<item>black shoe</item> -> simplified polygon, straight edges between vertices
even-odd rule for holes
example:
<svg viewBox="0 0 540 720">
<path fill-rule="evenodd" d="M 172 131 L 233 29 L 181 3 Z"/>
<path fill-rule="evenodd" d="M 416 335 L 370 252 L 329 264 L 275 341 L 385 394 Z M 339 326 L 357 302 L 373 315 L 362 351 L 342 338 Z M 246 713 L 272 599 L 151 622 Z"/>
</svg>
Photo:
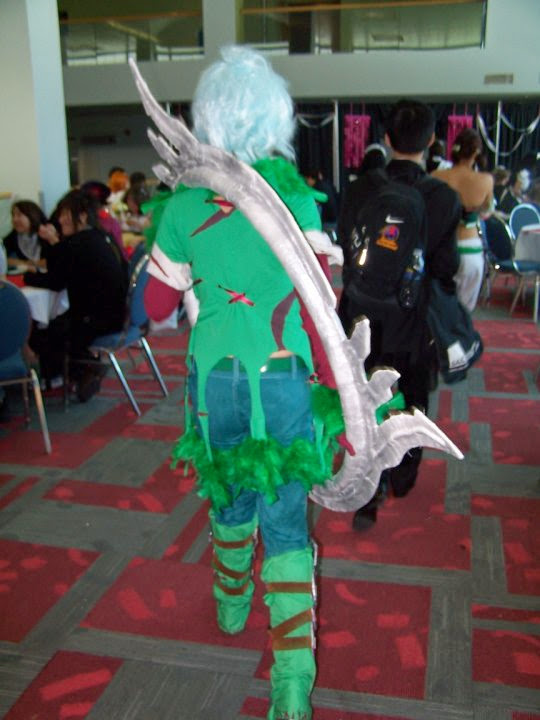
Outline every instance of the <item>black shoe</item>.
<svg viewBox="0 0 540 720">
<path fill-rule="evenodd" d="M 376 504 L 372 506 L 368 506 L 358 509 L 353 516 L 352 526 L 354 530 L 361 532 L 370 528 L 376 523 L 377 517 L 377 509 Z"/>
<path fill-rule="evenodd" d="M 87 402 L 92 397 L 99 392 L 101 385 L 101 381 L 107 370 L 101 366 L 95 367 L 88 366 L 77 385 L 77 396 L 80 402 Z"/>
</svg>

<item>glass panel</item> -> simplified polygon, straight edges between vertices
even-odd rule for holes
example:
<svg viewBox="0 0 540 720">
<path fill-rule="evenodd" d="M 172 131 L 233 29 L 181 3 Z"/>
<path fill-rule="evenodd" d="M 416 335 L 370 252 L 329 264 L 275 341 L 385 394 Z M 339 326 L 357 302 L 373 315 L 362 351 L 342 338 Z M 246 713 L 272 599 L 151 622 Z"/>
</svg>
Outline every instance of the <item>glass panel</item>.
<svg viewBox="0 0 540 720">
<path fill-rule="evenodd" d="M 166 61 L 197 57 L 203 55 L 202 10 L 202 0 L 191 0 L 188 8 L 150 13 L 128 14 L 130 3 L 123 3 L 120 12 L 113 13 L 113 3 L 108 6 L 107 13 L 98 14 L 91 3 L 96 16 L 83 15 L 60 9 L 60 5 L 66 6 L 66 0 L 59 0 L 62 59 L 67 66 L 124 63 L 131 57 L 141 61 L 151 60 Z"/>
<path fill-rule="evenodd" d="M 389 49 L 428 50 L 483 46 L 484 41 L 486 0 L 367 0 L 356 2 L 312 2 L 301 0 L 288 4 L 279 0 L 242 0 L 240 14 L 241 40 L 271 53 L 286 54 L 306 53 L 315 54 L 346 52 L 350 53 Z"/>
</svg>

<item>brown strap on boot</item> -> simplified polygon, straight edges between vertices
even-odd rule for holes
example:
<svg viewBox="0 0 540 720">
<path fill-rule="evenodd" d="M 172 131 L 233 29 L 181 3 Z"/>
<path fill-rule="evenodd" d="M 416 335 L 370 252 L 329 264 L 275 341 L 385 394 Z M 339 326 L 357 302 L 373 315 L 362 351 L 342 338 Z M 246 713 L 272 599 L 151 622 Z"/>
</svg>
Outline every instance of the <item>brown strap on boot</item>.
<svg viewBox="0 0 540 720">
<path fill-rule="evenodd" d="M 214 535 L 212 537 L 212 541 L 215 546 L 225 549 L 239 549 L 245 547 L 253 541 L 253 535 L 248 535 L 245 539 L 237 541 L 225 541 L 218 538 Z"/>
<path fill-rule="evenodd" d="M 215 583 L 226 593 L 230 595 L 242 595 L 249 585 L 251 573 L 250 569 L 243 572 L 234 570 L 222 563 L 214 549 L 212 564 L 215 571 Z M 212 542 L 215 547 L 228 550 L 240 549 L 246 547 L 253 542 L 254 538 L 253 533 L 241 540 L 235 541 L 227 541 L 219 539 L 215 534 L 212 534 Z M 219 577 L 218 573 L 234 580 L 241 580 L 245 578 L 245 582 L 241 585 L 237 587 L 232 587 L 225 585 Z"/>
<path fill-rule="evenodd" d="M 282 582 L 268 583 L 266 585 L 268 592 L 295 593 L 313 594 L 313 588 L 311 582 L 290 582 Z"/>
<path fill-rule="evenodd" d="M 237 587 L 230 587 L 224 584 L 216 573 L 214 580 L 215 584 L 224 592 L 229 595 L 243 595 L 249 585 L 250 580 L 249 578 L 241 585 Z"/>
<path fill-rule="evenodd" d="M 230 568 L 222 563 L 214 552 L 212 563 L 213 568 L 221 573 L 227 577 L 237 580 L 240 580 L 246 577 L 246 575 L 250 574 L 250 568 L 246 571 L 237 571 Z"/>
<path fill-rule="evenodd" d="M 231 595 L 243 595 L 250 583 L 251 569 L 243 572 L 232 569 L 222 563 L 214 549 L 212 564 L 215 571 L 215 583 L 225 593 Z M 236 541 L 225 541 L 218 538 L 213 534 L 212 539 L 214 546 L 224 549 L 230 550 L 239 549 L 246 547 L 253 542 L 253 535 L 249 535 L 242 540 Z M 225 576 L 235 580 L 241 580 L 245 578 L 245 582 L 241 585 L 236 587 L 232 587 L 225 585 L 219 577 L 218 572 Z"/>
<path fill-rule="evenodd" d="M 305 624 L 313 622 L 312 609 L 307 609 L 295 615 L 269 630 L 273 650 L 288 650 L 312 648 L 312 639 L 311 635 L 295 637 L 285 637 L 290 633 Z M 267 591 L 277 593 L 299 593 L 312 595 L 313 589 L 311 582 L 300 582 L 286 581 L 282 582 L 267 583 Z"/>
<path fill-rule="evenodd" d="M 272 640 L 272 650 L 288 650 L 312 648 L 312 636 L 284 637 L 288 634 L 305 624 L 312 622 L 312 612 L 310 608 L 295 615 L 276 626 L 268 631 Z"/>
</svg>

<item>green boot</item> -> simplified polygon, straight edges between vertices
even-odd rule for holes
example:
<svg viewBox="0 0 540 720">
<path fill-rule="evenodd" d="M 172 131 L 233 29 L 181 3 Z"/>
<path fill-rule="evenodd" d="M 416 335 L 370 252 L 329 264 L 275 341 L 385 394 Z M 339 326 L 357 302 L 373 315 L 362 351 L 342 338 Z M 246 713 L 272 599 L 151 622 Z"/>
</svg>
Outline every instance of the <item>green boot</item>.
<svg viewBox="0 0 540 720">
<path fill-rule="evenodd" d="M 250 611 L 254 587 L 251 577 L 251 569 L 254 552 L 257 517 L 245 524 L 234 526 L 228 526 L 217 522 L 211 510 L 210 517 L 214 550 L 213 559 L 214 577 L 213 593 L 217 606 L 217 621 L 219 626 L 225 633 L 234 634 L 241 632 L 244 628 Z"/>
<path fill-rule="evenodd" d="M 263 565 L 262 578 L 268 587 L 264 600 L 270 609 L 271 635 L 274 663 L 271 670 L 271 704 L 267 719 L 272 720 L 310 720 L 312 716 L 310 697 L 315 679 L 316 669 L 314 654 L 314 597 L 313 582 L 314 568 L 312 547 L 293 551 L 266 559 Z"/>
</svg>

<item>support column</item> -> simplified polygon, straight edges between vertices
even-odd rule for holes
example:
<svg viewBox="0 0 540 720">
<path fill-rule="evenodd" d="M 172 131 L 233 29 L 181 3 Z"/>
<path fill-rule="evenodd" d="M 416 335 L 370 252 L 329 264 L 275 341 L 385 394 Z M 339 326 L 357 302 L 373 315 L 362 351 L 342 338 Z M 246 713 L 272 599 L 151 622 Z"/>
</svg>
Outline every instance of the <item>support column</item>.
<svg viewBox="0 0 540 720">
<path fill-rule="evenodd" d="M 70 187 L 68 154 L 57 4 L 56 0 L 2 0 L 0 7 L 0 82 L 2 89 L 2 112 L 0 116 L 0 192 L 11 192 L 15 197 L 35 200 L 40 204 L 46 214 L 50 213 L 58 200 Z"/>
<path fill-rule="evenodd" d="M 205 57 L 210 63 L 219 59 L 219 49 L 223 46 L 236 43 L 237 0 L 203 0 L 202 4 L 203 10 L 204 43 Z"/>
</svg>

